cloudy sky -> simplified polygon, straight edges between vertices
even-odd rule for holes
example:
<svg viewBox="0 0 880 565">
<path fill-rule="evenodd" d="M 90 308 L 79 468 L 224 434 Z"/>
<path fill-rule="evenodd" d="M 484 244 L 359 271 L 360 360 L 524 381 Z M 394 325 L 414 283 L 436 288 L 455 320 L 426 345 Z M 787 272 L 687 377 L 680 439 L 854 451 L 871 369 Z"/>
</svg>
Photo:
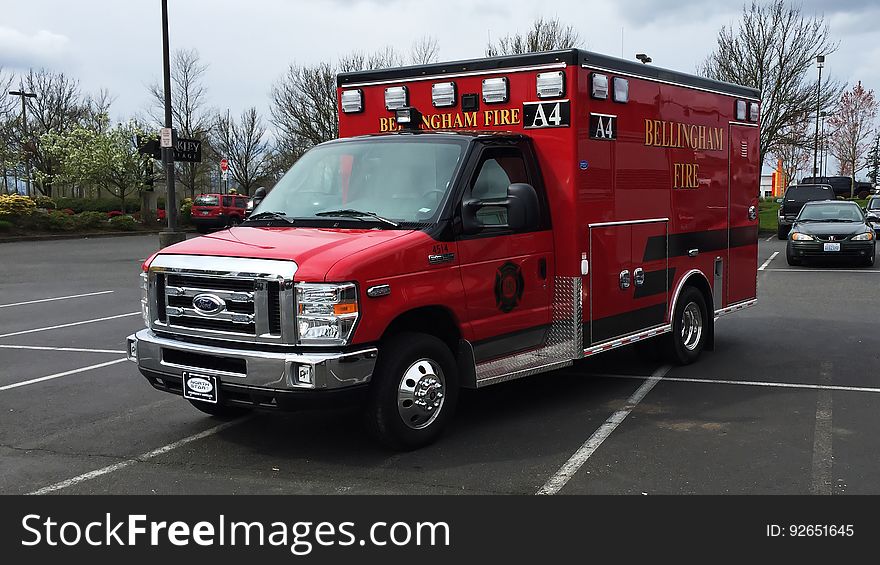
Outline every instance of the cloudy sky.
<svg viewBox="0 0 880 565">
<path fill-rule="evenodd" d="M 208 66 L 207 79 L 210 106 L 235 113 L 253 104 L 264 112 L 268 106 L 268 89 L 290 62 L 314 63 L 356 50 L 371 51 L 390 44 L 406 52 L 415 39 L 428 34 L 438 39 L 441 61 L 481 56 L 488 39 L 527 29 L 534 17 L 556 17 L 578 28 L 588 50 L 630 58 L 637 52 L 648 52 L 656 65 L 691 72 L 712 48 L 720 26 L 736 23 L 741 9 L 741 1 L 691 0 L 435 0 L 170 0 L 170 28 L 172 48 L 197 48 Z M 161 76 L 160 0 L 29 0 L 25 2 L 3 2 L 0 21 L 0 66 L 19 70 L 37 66 L 64 71 L 79 79 L 85 91 L 107 88 L 115 98 L 113 114 L 118 120 L 144 109 L 149 101 L 145 86 Z M 878 0 L 803 0 L 804 12 L 824 14 L 830 24 L 833 37 L 841 43 L 838 51 L 827 58 L 825 71 L 848 83 L 860 80 L 868 87 L 880 91 L 880 4 Z"/>
</svg>

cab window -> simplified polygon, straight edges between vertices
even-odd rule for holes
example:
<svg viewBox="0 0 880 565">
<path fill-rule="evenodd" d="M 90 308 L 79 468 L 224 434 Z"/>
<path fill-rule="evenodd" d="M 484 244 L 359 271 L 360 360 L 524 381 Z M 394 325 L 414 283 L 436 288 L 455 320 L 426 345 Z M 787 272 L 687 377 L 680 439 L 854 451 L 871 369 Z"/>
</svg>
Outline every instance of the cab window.
<svg viewBox="0 0 880 565">
<path fill-rule="evenodd" d="M 501 200 L 506 199 L 508 187 L 514 183 L 528 183 L 529 179 L 522 153 L 517 149 L 508 149 L 491 149 L 485 152 L 482 158 L 474 177 L 470 192 L 470 198 L 482 201 Z M 483 225 L 489 227 L 507 224 L 507 209 L 502 206 L 493 206 L 489 205 L 481 208 L 477 213 L 477 218 Z"/>
<path fill-rule="evenodd" d="M 232 203 L 233 197 L 229 196 L 223 196 L 222 199 L 222 205 L 225 207 L 231 207 Z"/>
</svg>

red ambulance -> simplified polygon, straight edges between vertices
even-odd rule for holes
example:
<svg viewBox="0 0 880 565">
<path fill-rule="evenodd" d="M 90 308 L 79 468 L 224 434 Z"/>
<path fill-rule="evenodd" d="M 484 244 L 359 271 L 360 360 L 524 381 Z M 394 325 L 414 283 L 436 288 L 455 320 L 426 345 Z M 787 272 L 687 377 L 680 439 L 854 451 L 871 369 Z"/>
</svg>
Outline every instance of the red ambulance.
<svg viewBox="0 0 880 565">
<path fill-rule="evenodd" d="M 577 359 L 655 337 L 678 363 L 690 363 L 713 344 L 716 318 L 756 302 L 760 104 L 756 90 L 579 50 L 565 50 L 338 75 L 339 139 L 316 146 L 301 158 L 241 226 L 167 247 L 143 264 L 143 311 L 147 328 L 128 338 L 129 354 L 153 387 L 183 396 L 209 415 L 228 416 L 247 409 L 297 407 L 302 401 L 338 403 L 351 396 L 363 401 L 366 430 L 391 447 L 408 450 L 434 441 L 451 418 L 460 388 L 478 388 L 571 365 Z"/>
</svg>

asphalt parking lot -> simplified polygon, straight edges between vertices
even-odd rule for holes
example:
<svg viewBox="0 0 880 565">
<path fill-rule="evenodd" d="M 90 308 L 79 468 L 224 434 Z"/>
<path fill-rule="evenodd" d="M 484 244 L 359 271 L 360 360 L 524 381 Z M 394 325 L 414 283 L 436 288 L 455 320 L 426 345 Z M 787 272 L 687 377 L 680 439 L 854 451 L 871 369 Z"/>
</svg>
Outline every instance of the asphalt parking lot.
<svg viewBox="0 0 880 565">
<path fill-rule="evenodd" d="M 188 494 L 201 493 L 383 493 L 738 494 L 880 494 L 880 340 L 876 339 L 880 266 L 869 269 L 832 265 L 789 268 L 785 263 L 783 241 L 762 239 L 759 248 L 759 305 L 717 321 L 716 349 L 688 367 L 668 367 L 624 349 L 580 363 L 576 367 L 464 394 L 453 426 L 439 443 L 414 453 L 390 453 L 374 445 L 360 429 L 358 412 L 344 409 L 253 415 L 226 423 L 200 414 L 181 398 L 154 391 L 124 356 L 124 337 L 141 327 L 138 288 L 139 264 L 157 245 L 156 236 L 0 244 L 0 493 Z"/>
</svg>

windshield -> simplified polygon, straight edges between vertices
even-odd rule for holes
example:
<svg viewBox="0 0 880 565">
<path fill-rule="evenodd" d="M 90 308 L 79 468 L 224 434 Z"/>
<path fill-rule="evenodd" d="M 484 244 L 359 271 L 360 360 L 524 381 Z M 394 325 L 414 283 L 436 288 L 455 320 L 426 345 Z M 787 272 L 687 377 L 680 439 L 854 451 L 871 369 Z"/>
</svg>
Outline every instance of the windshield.
<svg viewBox="0 0 880 565">
<path fill-rule="evenodd" d="M 870 210 L 880 210 L 880 198 L 873 198 L 868 202 L 867 209 Z"/>
<path fill-rule="evenodd" d="M 797 202 L 804 202 L 816 200 L 834 199 L 834 195 L 832 189 L 828 187 L 811 185 L 797 185 L 789 188 L 785 194 L 785 200 Z"/>
<path fill-rule="evenodd" d="M 852 203 L 827 203 L 829 204 L 808 205 L 803 208 L 798 218 L 799 221 L 830 221 L 853 222 L 863 222 L 864 218 L 859 207 Z"/>
<path fill-rule="evenodd" d="M 204 195 L 200 195 L 193 200 L 193 205 L 198 206 L 216 206 L 219 204 L 219 200 L 217 196 Z"/>
<path fill-rule="evenodd" d="M 370 222 L 388 220 L 395 222 L 426 223 L 436 221 L 439 209 L 449 190 L 458 164 L 465 150 L 466 141 L 458 139 L 442 140 L 420 140 L 416 135 L 398 138 L 372 139 L 322 145 L 311 150 L 298 160 L 260 204 L 255 212 L 279 212 L 291 218 L 328 219 L 336 221 L 341 217 Z"/>
</svg>

